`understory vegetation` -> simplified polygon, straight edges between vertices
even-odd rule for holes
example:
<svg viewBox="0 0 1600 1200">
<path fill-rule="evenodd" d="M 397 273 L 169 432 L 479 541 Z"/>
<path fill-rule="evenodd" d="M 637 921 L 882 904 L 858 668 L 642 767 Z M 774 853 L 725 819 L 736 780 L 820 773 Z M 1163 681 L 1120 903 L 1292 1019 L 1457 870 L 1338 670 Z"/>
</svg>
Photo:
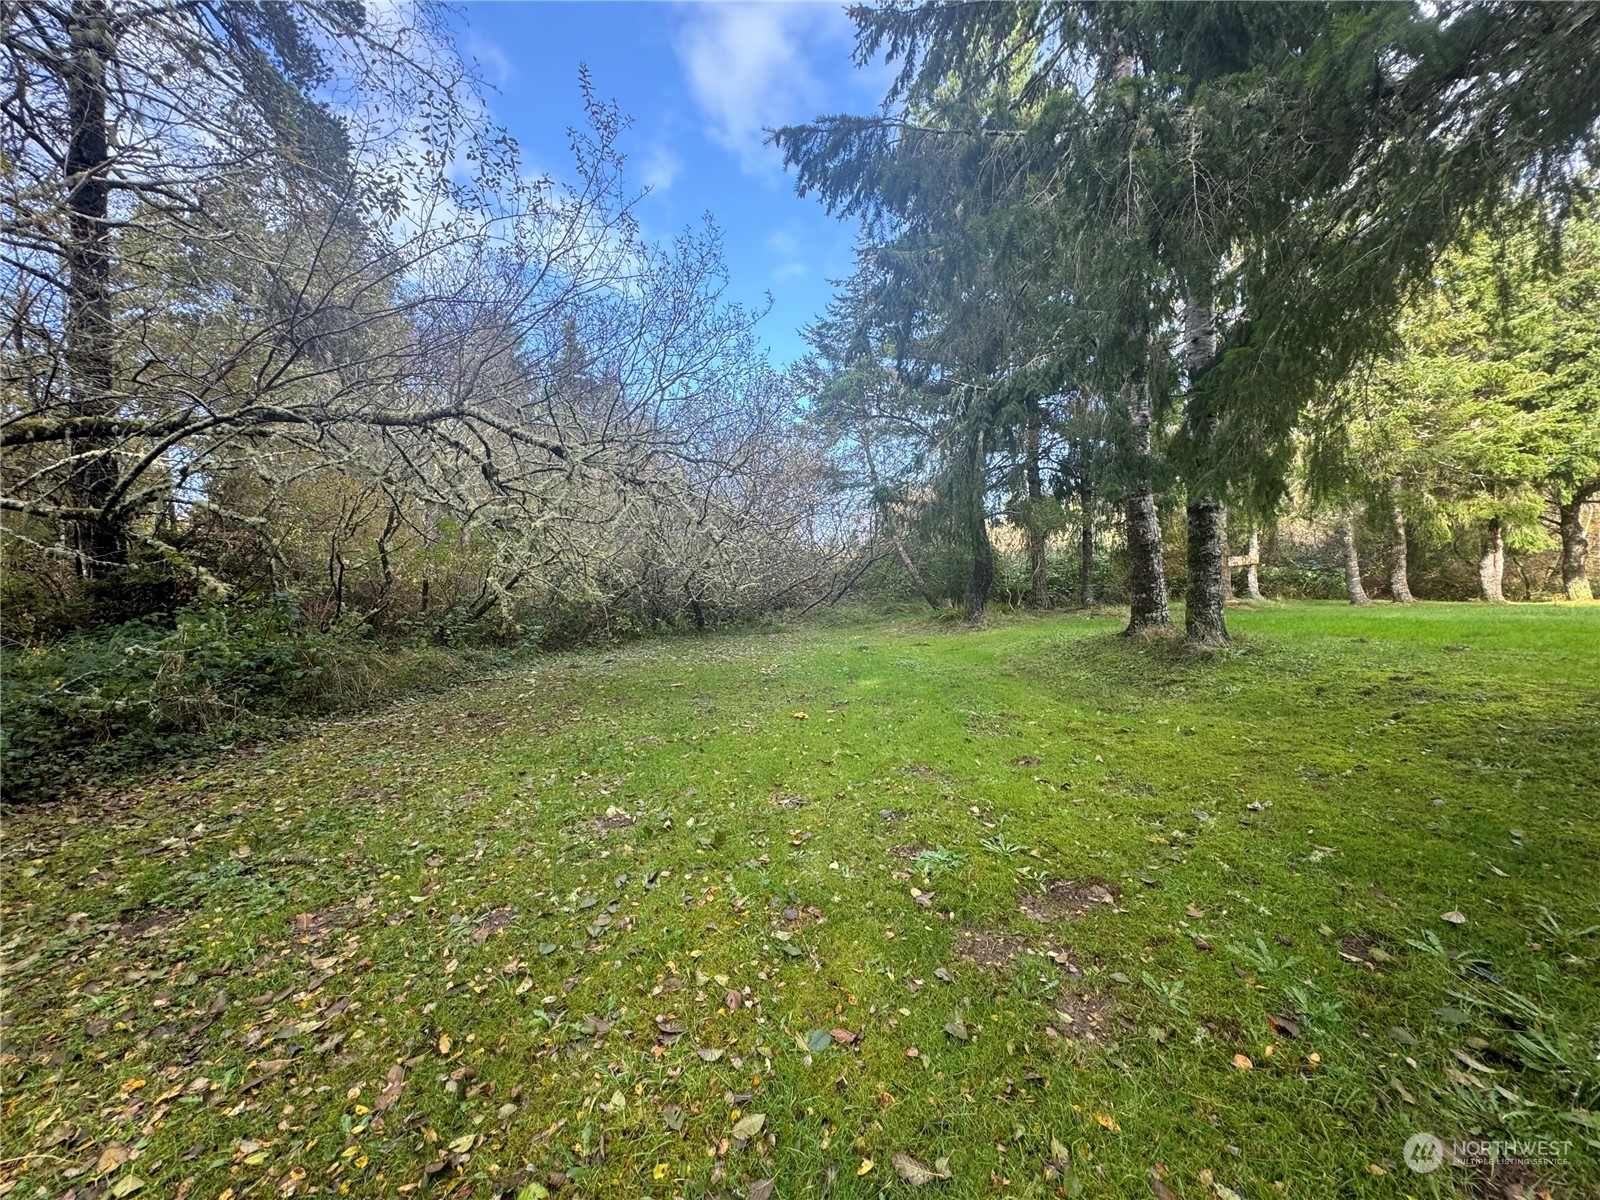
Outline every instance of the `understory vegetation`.
<svg viewBox="0 0 1600 1200">
<path fill-rule="evenodd" d="M 1373 1196 L 1592 1195 L 1599 1180 L 1600 889 L 1591 799 L 1600 770 L 1600 610 L 1436 605 L 1360 610 L 1324 602 L 1238 611 L 1234 648 L 1200 657 L 1166 641 L 1130 648 L 1112 616 L 1014 617 L 977 632 L 927 616 L 541 656 L 488 683 L 342 720 L 150 785 L 10 812 L 5 843 L 6 1185 L 14 1195 L 288 1195 L 326 1188 L 354 1195 L 766 1195 L 880 1195 L 914 1187 L 953 1196 Z M 1415 1176 L 1400 1155 L 1417 1132 L 1458 1140 L 1549 1140 L 1565 1148 L 1549 1166 L 1458 1165 Z"/>
</svg>

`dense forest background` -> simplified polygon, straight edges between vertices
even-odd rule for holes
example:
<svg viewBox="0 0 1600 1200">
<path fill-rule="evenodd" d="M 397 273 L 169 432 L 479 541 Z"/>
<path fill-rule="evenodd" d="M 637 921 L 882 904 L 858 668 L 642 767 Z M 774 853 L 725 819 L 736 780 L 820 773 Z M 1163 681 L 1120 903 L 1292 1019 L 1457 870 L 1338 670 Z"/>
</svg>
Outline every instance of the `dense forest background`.
<svg viewBox="0 0 1600 1200">
<path fill-rule="evenodd" d="M 773 135 L 800 188 L 861 226 L 857 270 L 808 333 L 812 356 L 779 370 L 759 350 L 757 314 L 726 301 L 719 234 L 710 222 L 661 246 L 642 237 L 619 137 L 627 120 L 581 77 L 587 112 L 566 182 L 527 174 L 514 141 L 486 121 L 480 83 L 431 5 L 71 2 L 5 5 L 4 351 L 0 393 L 7 792 L 48 793 L 91 771 L 249 736 L 267 724 L 478 674 L 520 650 L 765 620 L 845 601 L 914 603 L 979 622 L 991 606 L 1125 605 L 1131 633 L 1166 630 L 1179 595 L 1188 643 L 1225 645 L 1227 604 L 1266 598 L 1588 600 L 1587 546 L 1600 520 L 1600 208 L 1595 201 L 1600 10 L 1590 5 L 890 5 L 856 11 L 862 58 L 883 54 L 902 69 L 880 113 L 826 117 Z"/>
</svg>

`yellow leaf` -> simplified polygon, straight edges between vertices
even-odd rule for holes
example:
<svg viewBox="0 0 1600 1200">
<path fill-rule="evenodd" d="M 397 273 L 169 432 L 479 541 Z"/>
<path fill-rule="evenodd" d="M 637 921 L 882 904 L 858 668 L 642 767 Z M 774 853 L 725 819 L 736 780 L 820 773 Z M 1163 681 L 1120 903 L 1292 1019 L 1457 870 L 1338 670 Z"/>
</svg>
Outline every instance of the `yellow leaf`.
<svg viewBox="0 0 1600 1200">
<path fill-rule="evenodd" d="M 146 1086 L 147 1081 L 142 1078 L 136 1078 L 125 1081 L 123 1085 L 123 1090 L 130 1093 Z"/>
<path fill-rule="evenodd" d="M 1096 1113 L 1096 1121 L 1104 1128 L 1113 1132 L 1121 1132 L 1120 1126 L 1116 1120 L 1110 1116 L 1102 1113 Z"/>
<path fill-rule="evenodd" d="M 793 718 L 799 720 L 804 720 L 808 719 L 808 714 L 802 711 L 796 711 L 792 713 Z M 865 1172 L 857 1172 L 861 1174 Z"/>
<path fill-rule="evenodd" d="M 856 1173 L 859 1176 L 863 1176 L 872 1171 L 875 1165 L 874 1161 L 869 1158 L 864 1158 L 861 1163 Z"/>
<path fill-rule="evenodd" d="M 656 1165 L 653 1171 L 653 1177 L 657 1180 L 664 1179 L 668 1173 L 670 1167 L 665 1163 L 661 1163 Z"/>
<path fill-rule="evenodd" d="M 1236 1054 L 1232 1060 L 1234 1066 L 1241 1071 L 1247 1071 L 1253 1069 L 1253 1063 L 1250 1058 L 1242 1054 Z"/>
<path fill-rule="evenodd" d="M 438 1052 L 442 1055 L 448 1055 L 452 1045 L 452 1040 L 448 1034 L 441 1034 L 438 1041 Z"/>
</svg>

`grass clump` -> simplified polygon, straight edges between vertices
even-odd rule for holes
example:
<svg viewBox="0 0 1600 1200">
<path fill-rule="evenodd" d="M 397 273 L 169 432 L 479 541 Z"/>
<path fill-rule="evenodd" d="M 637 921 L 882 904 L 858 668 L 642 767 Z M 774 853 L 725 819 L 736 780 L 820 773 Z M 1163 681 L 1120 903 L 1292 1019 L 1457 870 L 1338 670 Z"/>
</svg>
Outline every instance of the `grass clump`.
<svg viewBox="0 0 1600 1200">
<path fill-rule="evenodd" d="M 539 659 L 486 684 L 407 702 L 144 788 L 11 813 L 5 840 L 5 1179 L 19 1195 L 140 1187 L 145 1195 L 751 1195 L 877 1196 L 918 1188 L 944 1196 L 1352 1196 L 1479 1196 L 1512 1184 L 1574 1198 L 1600 1190 L 1595 1067 L 1600 1020 L 1600 846 L 1591 811 L 1600 768 L 1600 611 L 1425 605 L 1407 612 L 1292 603 L 1237 614 L 1238 649 L 1193 660 L 1117 639 L 1115 619 L 1015 619 L 975 633 L 923 620 L 652 644 Z M 1543 1139 L 1567 1149 L 1522 1177 L 1471 1163 L 1413 1176 L 1400 1156 L 1419 1131 L 1447 1140 Z"/>
</svg>

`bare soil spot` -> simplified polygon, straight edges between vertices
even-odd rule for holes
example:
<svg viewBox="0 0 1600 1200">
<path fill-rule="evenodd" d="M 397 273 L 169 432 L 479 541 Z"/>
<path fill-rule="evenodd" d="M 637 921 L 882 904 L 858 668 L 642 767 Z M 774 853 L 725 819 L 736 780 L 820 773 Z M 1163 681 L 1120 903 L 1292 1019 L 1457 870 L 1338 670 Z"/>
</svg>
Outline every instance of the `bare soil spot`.
<svg viewBox="0 0 1600 1200">
<path fill-rule="evenodd" d="M 811 923 L 821 921 L 824 915 L 821 909 L 811 906 L 790 905 L 784 908 L 778 917 L 778 926 L 783 929 L 793 931 L 802 929 Z"/>
<path fill-rule="evenodd" d="M 1012 760 L 1014 766 L 1027 768 L 1042 765 L 1043 760 L 1040 756 L 1024 754 L 1019 756 Z"/>
<path fill-rule="evenodd" d="M 131 940 L 156 936 L 183 922 L 188 916 L 187 910 L 177 909 L 161 909 L 118 925 L 115 932 L 118 939 Z"/>
<path fill-rule="evenodd" d="M 636 817 L 632 814 L 614 807 L 608 809 L 604 815 L 593 820 L 590 825 L 594 832 L 602 834 L 633 826 L 636 822 Z"/>
<path fill-rule="evenodd" d="M 493 909 L 475 922 L 472 936 L 473 942 L 481 944 L 494 934 L 501 933 L 512 923 L 517 915 L 517 909 L 512 906 L 504 906 Z"/>
<path fill-rule="evenodd" d="M 995 969 L 1008 965 L 1027 949 L 1028 939 L 1019 935 L 986 930 L 964 930 L 956 937 L 955 950 L 963 960 L 988 969 Z"/>
<path fill-rule="evenodd" d="M 1021 899 L 1021 908 L 1028 916 L 1042 923 L 1069 922 L 1081 918 L 1100 905 L 1113 906 L 1121 890 L 1116 885 L 1102 880 L 1073 881 L 1053 879 L 1040 891 L 1029 892 Z"/>
<path fill-rule="evenodd" d="M 909 843 L 891 847 L 887 852 L 889 857 L 905 865 L 913 865 L 928 848 L 920 843 Z"/>
<path fill-rule="evenodd" d="M 896 808 L 885 808 L 879 810 L 878 815 L 881 821 L 887 824 L 895 824 L 905 819 L 906 815 L 905 810 Z"/>
<path fill-rule="evenodd" d="M 771 798 L 773 803 L 779 807 L 789 811 L 794 811 L 809 803 L 809 797 L 801 793 L 793 792 L 778 791 L 773 793 Z"/>
<path fill-rule="evenodd" d="M 913 763 L 902 766 L 902 772 L 915 778 L 931 782 L 944 780 L 945 776 L 930 766 L 920 763 Z"/>
<path fill-rule="evenodd" d="M 1355 965 L 1362 966 L 1369 970 L 1377 970 L 1381 964 L 1393 961 L 1391 956 L 1382 948 L 1380 939 L 1372 935 L 1348 934 L 1339 939 L 1339 953 L 1342 960 Z"/>
<path fill-rule="evenodd" d="M 1053 999 L 1048 1034 L 1074 1041 L 1101 1042 L 1106 1036 L 1112 1010 L 1110 999 L 1095 992 L 1062 989 Z"/>
<path fill-rule="evenodd" d="M 1476 1200 L 1531 1200 L 1550 1195 L 1550 1191 L 1542 1190 L 1533 1170 L 1526 1163 L 1502 1160 L 1493 1164 L 1473 1164 L 1474 1176 L 1469 1184 L 1470 1194 Z"/>
</svg>

